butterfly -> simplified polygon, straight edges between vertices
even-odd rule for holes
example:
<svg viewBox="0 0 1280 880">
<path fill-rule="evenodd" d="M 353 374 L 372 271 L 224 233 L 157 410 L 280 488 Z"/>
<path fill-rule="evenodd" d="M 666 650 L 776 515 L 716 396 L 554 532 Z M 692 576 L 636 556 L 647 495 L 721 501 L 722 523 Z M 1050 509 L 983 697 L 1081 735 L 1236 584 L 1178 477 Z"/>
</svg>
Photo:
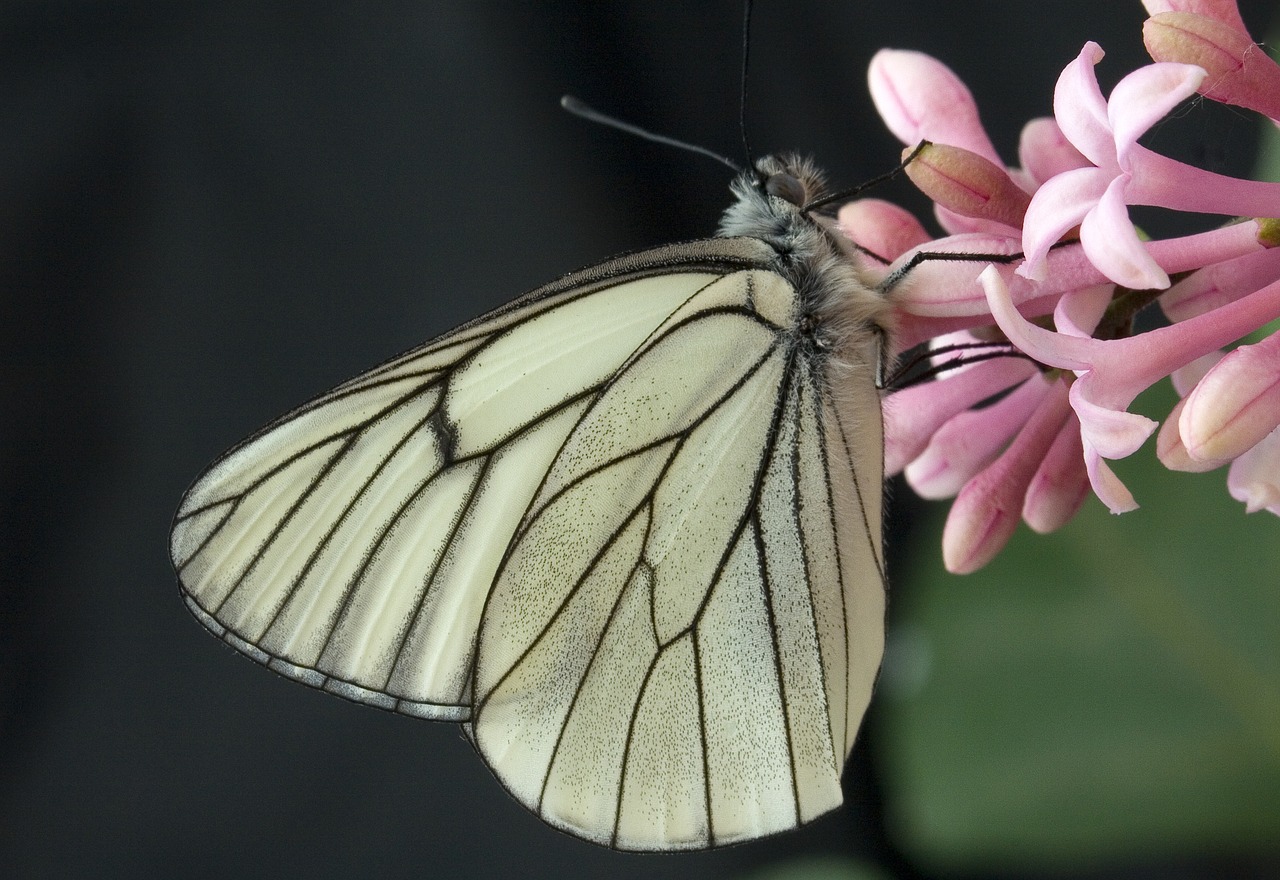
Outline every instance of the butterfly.
<svg viewBox="0 0 1280 880">
<path fill-rule="evenodd" d="M 280 418 L 217 459 L 183 496 L 169 549 L 187 607 L 207 629 L 233 647 L 284 676 L 349 699 L 422 718 L 458 722 L 503 787 L 546 822 L 586 840 L 624 850 L 700 849 L 747 840 L 802 825 L 841 804 L 840 776 L 870 698 L 884 647 L 885 569 L 882 545 L 883 431 L 876 377 L 891 324 L 889 300 L 858 269 L 857 253 L 828 218 L 807 208 L 825 194 L 822 176 L 807 159 L 763 158 L 731 184 L 736 198 L 715 237 L 626 255 L 574 272 L 346 382 Z"/>
</svg>

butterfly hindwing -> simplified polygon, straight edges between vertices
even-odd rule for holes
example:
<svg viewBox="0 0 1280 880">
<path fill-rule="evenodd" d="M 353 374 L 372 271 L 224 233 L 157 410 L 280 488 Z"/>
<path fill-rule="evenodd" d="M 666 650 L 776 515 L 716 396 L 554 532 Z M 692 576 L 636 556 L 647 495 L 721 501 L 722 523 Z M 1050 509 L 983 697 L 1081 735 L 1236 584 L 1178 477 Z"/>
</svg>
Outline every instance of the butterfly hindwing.
<svg viewBox="0 0 1280 880">
<path fill-rule="evenodd" d="M 700 291 L 624 366 L 578 421 L 525 516 L 484 611 L 476 667 L 474 734 L 479 750 L 515 796 L 550 822 L 594 841 L 625 849 L 702 848 L 791 828 L 838 805 L 842 764 L 870 693 L 882 641 L 878 627 L 859 624 L 860 645 L 849 645 L 848 615 L 866 615 L 883 625 L 883 584 L 876 561 L 880 538 L 866 528 L 848 474 L 830 475 L 849 460 L 828 461 L 827 444 L 839 432 L 818 367 L 795 338 L 799 307 L 795 290 L 777 274 L 739 271 Z M 858 525 L 850 532 L 838 524 L 847 512 Z"/>
</svg>

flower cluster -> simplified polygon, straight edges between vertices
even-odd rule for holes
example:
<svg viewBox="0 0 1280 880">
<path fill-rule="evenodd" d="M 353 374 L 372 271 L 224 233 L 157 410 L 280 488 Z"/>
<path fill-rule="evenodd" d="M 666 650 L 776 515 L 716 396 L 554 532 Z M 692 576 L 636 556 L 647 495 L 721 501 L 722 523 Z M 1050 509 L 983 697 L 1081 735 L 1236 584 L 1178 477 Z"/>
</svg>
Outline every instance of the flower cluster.
<svg viewBox="0 0 1280 880">
<path fill-rule="evenodd" d="M 1105 98 L 1093 73 L 1103 51 L 1090 42 L 1057 80 L 1053 116 L 1027 123 L 1020 140 L 1018 169 L 1005 167 L 982 127 L 970 92 L 947 67 L 920 53 L 885 49 L 873 59 L 869 74 L 872 96 L 889 129 L 908 146 L 927 143 L 907 167 L 908 176 L 934 201 L 936 218 L 948 235 L 934 240 L 912 216 L 887 203 L 864 199 L 842 209 L 841 226 L 858 245 L 893 262 L 882 269 L 899 313 L 902 349 L 927 342 L 941 353 L 995 338 L 1026 356 L 967 363 L 931 381 L 891 393 L 885 398 L 886 466 L 930 499 L 956 496 L 943 535 L 944 562 L 954 572 L 972 572 L 997 555 L 1022 518 L 1039 533 L 1059 528 L 1075 514 L 1091 489 L 1116 514 L 1138 506 L 1107 462 L 1133 454 L 1156 430 L 1158 423 L 1127 410 L 1139 392 L 1169 375 L 1182 398 L 1159 431 L 1157 455 L 1172 470 L 1203 471 L 1229 463 L 1228 490 L 1250 510 L 1280 510 L 1280 333 L 1224 350 L 1280 317 L 1280 221 L 1280 184 L 1221 176 L 1161 155 L 1137 143 L 1144 132 L 1193 94 L 1254 111 L 1280 125 L 1280 68 L 1250 40 L 1233 0 L 1144 0 L 1149 14 L 1143 36 L 1154 63 L 1126 75 Z M 1148 242 L 1129 217 L 1130 204 L 1231 217 L 1209 232 Z M 1136 333 L 1133 315 L 1154 302 L 1168 325 Z M 915 255 L 961 254 L 954 260 Z"/>
</svg>

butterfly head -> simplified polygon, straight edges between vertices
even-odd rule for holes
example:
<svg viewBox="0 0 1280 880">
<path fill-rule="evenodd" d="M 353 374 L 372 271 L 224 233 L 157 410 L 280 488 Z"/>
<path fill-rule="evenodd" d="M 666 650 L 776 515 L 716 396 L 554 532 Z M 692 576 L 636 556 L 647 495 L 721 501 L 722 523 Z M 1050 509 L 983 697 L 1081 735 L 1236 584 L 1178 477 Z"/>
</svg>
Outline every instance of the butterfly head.
<svg viewBox="0 0 1280 880">
<path fill-rule="evenodd" d="M 883 366 L 882 340 L 893 332 L 891 301 L 876 288 L 874 280 L 863 275 L 855 245 L 839 231 L 836 220 L 819 209 L 828 195 L 823 174 L 808 158 L 790 154 L 765 157 L 735 179 L 731 187 L 736 199 L 722 217 L 719 234 L 726 237 L 746 236 L 768 244 L 778 254 L 774 269 L 796 287 L 804 314 L 800 326 L 818 350 L 838 353 L 837 361 L 867 372 Z"/>
<path fill-rule="evenodd" d="M 743 172 L 730 185 L 736 199 L 722 219 L 720 234 L 728 236 L 743 235 L 769 240 L 794 228 L 797 224 L 808 225 L 807 205 L 823 197 L 826 191 L 823 173 L 807 158 L 791 154 L 767 156 L 757 161 L 754 168 Z"/>
<path fill-rule="evenodd" d="M 806 205 L 822 197 L 825 193 L 826 188 L 823 174 L 810 159 L 794 155 L 766 156 L 757 162 L 751 177 L 756 188 L 766 196 L 779 199 L 802 212 Z"/>
</svg>

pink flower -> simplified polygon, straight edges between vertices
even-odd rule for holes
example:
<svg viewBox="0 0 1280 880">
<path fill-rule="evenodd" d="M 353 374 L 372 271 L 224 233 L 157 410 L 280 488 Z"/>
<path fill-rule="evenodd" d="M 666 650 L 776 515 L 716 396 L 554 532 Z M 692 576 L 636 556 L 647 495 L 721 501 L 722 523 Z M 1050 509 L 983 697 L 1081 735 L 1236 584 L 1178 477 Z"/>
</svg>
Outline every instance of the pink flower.
<svg viewBox="0 0 1280 880">
<path fill-rule="evenodd" d="M 872 98 L 886 125 L 905 145 L 914 146 L 921 141 L 961 148 L 997 166 L 1001 161 L 979 118 L 977 107 L 969 90 L 953 72 L 939 61 L 919 52 L 883 49 L 873 57 L 868 70 L 868 83 Z M 988 231 L 985 224 L 953 211 L 943 204 L 936 204 L 935 215 L 943 228 L 952 233 Z"/>
<path fill-rule="evenodd" d="M 908 177 L 942 209 L 960 217 L 986 222 L 995 233 L 1014 234 L 1021 224 L 1031 199 L 1004 168 L 964 148 L 942 144 L 926 143 L 906 169 Z"/>
<path fill-rule="evenodd" d="M 1236 0 L 1143 0 L 1143 6 L 1151 16 L 1156 16 L 1165 13 L 1194 13 L 1223 23 L 1244 32 L 1245 28 L 1239 12 Z"/>
<path fill-rule="evenodd" d="M 1035 531 L 1041 534 L 1051 533 L 1064 525 L 1077 513 L 1089 494 L 1090 484 L 1084 460 L 1080 423 L 1073 413 L 1069 413 L 1026 491 L 1023 508 L 1023 520 Z"/>
<path fill-rule="evenodd" d="M 1089 166 L 1089 161 L 1069 142 L 1053 117 L 1045 117 L 1032 120 L 1025 125 L 1021 133 L 1018 150 L 1024 174 L 1033 183 L 1030 188 L 1033 192 L 1041 184 L 1059 174 Z"/>
<path fill-rule="evenodd" d="M 1005 391 L 1037 372 L 1029 361 L 1014 359 L 987 360 L 944 375 L 935 381 L 891 393 L 884 402 L 886 432 L 885 470 L 891 476 L 899 472 L 909 463 L 919 458 L 937 432 L 954 417 L 969 410 L 978 403 Z"/>
<path fill-rule="evenodd" d="M 1214 351 L 1199 358 L 1171 374 L 1172 383 L 1181 397 L 1161 426 L 1157 439 L 1157 457 L 1170 470 L 1186 472 L 1203 472 L 1213 470 L 1228 462 L 1224 460 L 1195 459 L 1191 457 L 1183 443 L 1179 428 L 1180 418 L 1186 403 L 1186 395 L 1195 387 L 1208 371 L 1223 358 L 1222 351 Z"/>
<path fill-rule="evenodd" d="M 1050 382 L 1037 375 L 1021 384 L 993 405 L 981 410 L 966 410 L 946 421 L 933 435 L 924 451 L 906 467 L 905 474 L 909 484 L 923 497 L 936 499 L 954 496 L 982 470 L 999 456 L 1001 452 L 1022 429 L 1040 405 L 1049 389 Z"/>
<path fill-rule="evenodd" d="M 976 104 L 971 93 L 961 80 L 942 63 L 923 53 L 911 51 L 883 49 L 873 56 L 868 69 L 868 83 L 873 101 L 887 127 L 905 144 L 913 145 L 923 140 L 965 148 L 997 165 L 1001 160 L 980 121 Z"/>
<path fill-rule="evenodd" d="M 1036 192 L 1027 211 L 1022 238 L 1026 261 L 1018 272 L 1034 279 L 1045 275 L 1044 259 L 1050 247 L 1078 224 L 1081 244 L 1092 263 L 1113 281 L 1134 289 L 1169 287 L 1168 275 L 1149 251 L 1127 215 L 1129 204 L 1144 204 L 1205 213 L 1269 216 L 1280 201 L 1280 186 L 1230 178 L 1170 160 L 1139 145 L 1137 139 L 1200 86 L 1206 73 L 1197 66 L 1158 62 L 1127 75 L 1114 88 L 1110 100 L 1103 99 L 1093 67 L 1104 56 L 1100 47 L 1090 42 L 1059 79 L 1054 102 L 1056 119 L 1065 137 L 1092 165 L 1065 171 L 1046 181 Z"/>
<path fill-rule="evenodd" d="M 1054 99 L 1055 117 L 1028 122 L 1019 144 L 1020 167 L 1004 167 L 982 127 L 971 94 L 946 66 L 919 53 L 884 50 L 874 58 L 869 75 L 873 98 L 889 126 L 909 147 L 929 140 L 907 173 L 932 200 L 945 236 L 931 240 L 924 228 L 882 205 L 858 203 L 841 210 L 841 222 L 850 237 L 891 264 L 870 266 L 896 308 L 895 342 L 902 351 L 927 342 L 934 369 L 972 357 L 979 339 L 987 357 L 1002 338 L 1013 353 L 1035 360 L 988 360 L 939 372 L 932 380 L 894 391 L 885 397 L 886 471 L 902 471 L 917 493 L 934 499 L 956 495 L 943 537 L 944 560 L 951 571 L 973 571 L 996 555 L 1022 519 L 1038 532 L 1052 531 L 1071 519 L 1091 490 L 1115 513 L 1138 505 L 1107 462 L 1135 453 L 1159 424 L 1128 409 L 1139 392 L 1170 375 L 1183 396 L 1161 428 L 1156 453 L 1171 470 L 1204 470 L 1231 462 L 1227 488 L 1251 510 L 1280 508 L 1280 335 L 1223 355 L 1221 350 L 1280 316 L 1280 221 L 1280 184 L 1229 178 L 1174 161 L 1137 144 L 1144 132 L 1192 94 L 1233 96 L 1240 106 L 1262 108 L 1268 99 L 1257 90 L 1270 74 L 1253 62 L 1246 76 L 1170 58 L 1132 72 L 1104 99 L 1093 71 L 1102 51 L 1091 42 L 1061 75 Z M 1156 205 L 1177 211 L 1258 217 L 1192 235 L 1147 242 L 1128 217 L 1130 204 Z M 1195 15 L 1231 31 L 1231 57 L 1247 57 L 1234 4 L 1217 0 L 1147 3 L 1154 15 Z M 1208 24 L 1165 19 L 1162 33 L 1204 51 Z M 1173 325 L 1136 333 L 1133 320 L 1140 310 L 1158 302 Z M 1220 80 L 1206 82 L 1206 67 Z"/>
<path fill-rule="evenodd" d="M 1264 286 L 1280 276 L 1280 247 L 1252 252 L 1239 257 L 1213 262 L 1189 274 L 1160 296 L 1159 303 L 1166 317 L 1175 322 L 1209 312 Z"/>
<path fill-rule="evenodd" d="M 838 226 L 843 234 L 865 251 L 885 260 L 894 260 L 903 253 L 930 240 L 929 234 L 915 217 L 903 208 L 883 200 L 867 198 L 847 203 L 839 209 Z M 863 266 L 872 273 L 884 274 L 886 268 L 867 260 Z"/>
</svg>

